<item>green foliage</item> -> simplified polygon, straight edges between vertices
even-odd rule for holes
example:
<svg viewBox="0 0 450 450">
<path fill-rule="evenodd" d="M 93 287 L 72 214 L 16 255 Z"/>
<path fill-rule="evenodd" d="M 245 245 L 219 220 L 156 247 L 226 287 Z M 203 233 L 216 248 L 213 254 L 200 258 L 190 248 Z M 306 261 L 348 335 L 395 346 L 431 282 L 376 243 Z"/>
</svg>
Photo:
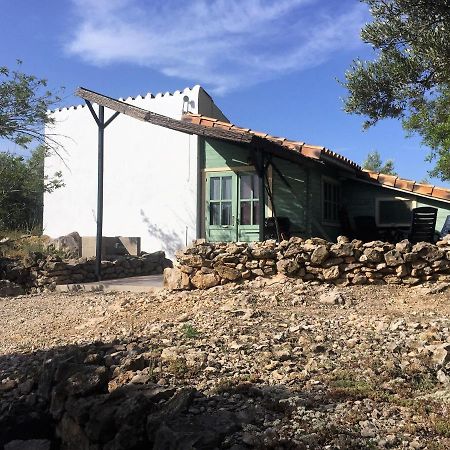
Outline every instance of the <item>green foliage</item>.
<svg viewBox="0 0 450 450">
<path fill-rule="evenodd" d="M 47 113 L 48 109 L 60 100 L 60 98 L 47 89 L 47 81 L 15 70 L 12 71 L 6 67 L 0 67 L 0 137 L 7 139 L 22 147 L 27 148 L 32 142 L 45 143 L 48 145 L 56 144 L 49 136 L 45 140 L 44 126 L 52 124 L 54 120 Z M 17 61 L 18 65 L 21 66 L 21 61 Z"/>
<path fill-rule="evenodd" d="M 361 0 L 369 5 L 373 20 L 364 27 L 361 33 L 362 40 L 371 45 L 377 55 L 373 61 L 356 60 L 347 72 L 345 85 L 350 93 L 345 101 L 345 110 L 350 113 L 360 114 L 367 117 L 364 126 L 368 127 L 385 118 L 400 118 L 408 132 L 417 132 L 422 136 L 424 143 L 433 149 L 428 159 L 438 161 L 432 175 L 450 180 L 450 140 L 449 136 L 450 122 L 449 98 L 450 68 L 450 0 Z"/>
<path fill-rule="evenodd" d="M 26 159 L 23 157 L 0 151 L 0 230 L 18 230 L 31 231 L 42 226 L 42 209 L 44 192 L 52 192 L 63 185 L 61 172 L 56 172 L 52 177 L 44 176 L 44 159 L 48 150 L 43 146 L 38 146 L 31 154 L 30 158 Z"/>
<path fill-rule="evenodd" d="M 182 332 L 184 336 L 185 337 L 189 339 L 194 339 L 198 337 L 199 337 L 200 333 L 195 327 L 190 324 L 184 324 L 182 327 Z"/>
<path fill-rule="evenodd" d="M 378 151 L 374 151 L 369 153 L 367 157 L 362 166 L 364 169 L 385 174 L 392 175 L 397 175 L 394 169 L 394 164 L 393 160 L 387 160 L 383 163 L 381 156 Z"/>
</svg>

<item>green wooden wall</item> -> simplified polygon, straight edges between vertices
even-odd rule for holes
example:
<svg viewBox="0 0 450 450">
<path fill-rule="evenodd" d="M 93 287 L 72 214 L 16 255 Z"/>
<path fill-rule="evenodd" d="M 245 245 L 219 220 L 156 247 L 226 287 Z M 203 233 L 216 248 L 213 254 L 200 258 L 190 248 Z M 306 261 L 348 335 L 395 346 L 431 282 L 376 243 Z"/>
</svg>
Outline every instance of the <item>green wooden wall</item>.
<svg viewBox="0 0 450 450">
<path fill-rule="evenodd" d="M 446 218 L 450 213 L 450 204 L 406 193 L 345 178 L 345 174 L 323 164 L 307 160 L 301 165 L 278 158 L 273 158 L 273 163 L 289 184 L 284 183 L 281 177 L 276 170 L 272 170 L 272 187 L 275 206 L 277 216 L 290 218 L 293 234 L 304 237 L 318 236 L 333 241 L 342 233 L 341 224 L 326 224 L 322 219 L 322 211 L 323 199 L 322 185 L 324 177 L 340 182 L 342 197 L 342 203 L 347 209 L 350 217 L 361 216 L 375 216 L 376 198 L 399 196 L 417 201 L 417 206 L 430 206 L 438 208 L 438 214 L 436 230 L 440 231 Z M 204 139 L 204 149 L 201 156 L 203 169 L 223 169 L 229 167 L 242 169 L 249 167 L 251 152 L 247 147 L 211 139 Z"/>
<path fill-rule="evenodd" d="M 322 179 L 324 175 L 336 180 L 336 172 L 315 162 L 306 161 L 301 165 L 278 158 L 273 158 L 273 164 L 283 176 L 281 177 L 278 172 L 272 168 L 272 187 L 276 213 L 280 217 L 288 217 L 291 222 L 292 234 L 304 237 L 319 236 L 333 241 L 341 232 L 338 224 L 334 225 L 324 224 L 322 220 Z M 251 153 L 246 147 L 207 138 L 204 146 L 203 167 L 207 169 L 221 169 L 226 167 L 245 168 L 248 164 Z M 281 179 L 285 178 L 289 186 Z"/>
<path fill-rule="evenodd" d="M 203 158 L 204 162 L 204 168 L 208 169 L 215 168 L 233 167 L 248 166 L 248 160 L 250 157 L 250 152 L 247 148 L 226 142 L 212 139 L 206 139 L 204 147 L 205 153 Z"/>
<path fill-rule="evenodd" d="M 440 232 L 447 216 L 450 215 L 450 203 L 430 199 L 405 192 L 368 184 L 357 181 L 349 180 L 344 183 L 343 199 L 343 203 L 347 208 L 350 217 L 361 216 L 375 216 L 376 212 L 376 198 L 383 198 L 401 197 L 416 201 L 416 207 L 429 206 L 434 207 L 438 209 L 437 221 L 436 226 L 436 231 Z"/>
</svg>

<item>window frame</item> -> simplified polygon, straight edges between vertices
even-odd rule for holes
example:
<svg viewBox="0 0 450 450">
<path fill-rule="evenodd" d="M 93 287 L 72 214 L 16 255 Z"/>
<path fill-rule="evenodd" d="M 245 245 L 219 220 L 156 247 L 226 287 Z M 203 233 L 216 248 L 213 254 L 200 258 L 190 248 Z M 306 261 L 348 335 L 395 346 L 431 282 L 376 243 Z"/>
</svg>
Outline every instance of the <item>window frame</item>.
<svg viewBox="0 0 450 450">
<path fill-rule="evenodd" d="M 411 224 L 411 219 L 407 222 L 398 222 L 380 223 L 380 203 L 387 201 L 398 201 L 411 202 L 411 211 L 417 207 L 417 200 L 411 198 L 399 196 L 391 196 L 387 197 L 375 197 L 375 219 L 377 227 L 383 228 L 396 227 L 409 227 Z"/>
<path fill-rule="evenodd" d="M 335 226 L 340 226 L 339 213 L 336 219 L 326 218 L 325 215 L 325 184 L 329 184 L 329 185 L 337 187 L 339 189 L 338 194 L 338 201 L 337 205 L 339 211 L 339 208 L 342 204 L 342 184 L 338 181 L 330 177 L 322 176 L 321 183 L 321 200 L 322 222 L 324 225 Z"/>
<path fill-rule="evenodd" d="M 255 223 L 259 218 L 257 213 L 255 218 L 254 209 L 256 202 L 259 208 L 260 196 L 260 192 L 258 197 L 254 197 L 255 186 L 258 186 L 259 180 L 257 173 L 254 171 L 252 172 L 242 172 L 238 174 L 238 194 L 237 198 L 238 202 L 237 206 L 238 210 L 238 221 L 239 225 L 244 226 L 259 226 L 259 224 Z M 247 198 L 241 198 L 242 176 L 248 176 L 252 177 L 251 197 Z M 242 214 L 241 205 L 243 202 L 250 203 L 250 218 L 251 223 L 247 224 L 242 223 Z"/>
</svg>

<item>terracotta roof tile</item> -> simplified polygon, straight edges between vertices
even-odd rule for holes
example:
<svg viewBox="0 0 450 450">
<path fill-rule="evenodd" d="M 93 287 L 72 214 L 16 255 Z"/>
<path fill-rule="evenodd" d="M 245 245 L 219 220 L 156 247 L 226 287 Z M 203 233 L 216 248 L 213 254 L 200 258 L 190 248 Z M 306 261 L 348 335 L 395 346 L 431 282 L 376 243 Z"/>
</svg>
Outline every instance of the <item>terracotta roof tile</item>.
<svg viewBox="0 0 450 450">
<path fill-rule="evenodd" d="M 442 188 L 438 187 L 434 187 L 432 195 L 437 198 L 443 199 L 450 200 L 450 189 Z"/>
<path fill-rule="evenodd" d="M 382 174 L 380 173 L 378 177 L 378 182 L 384 185 L 390 186 L 394 187 L 397 179 L 399 177 L 392 175 Z"/>
<path fill-rule="evenodd" d="M 245 134 L 249 133 L 253 135 L 275 143 L 286 149 L 300 154 L 306 157 L 314 159 L 320 159 L 322 154 L 335 159 L 346 164 L 355 169 L 357 177 L 382 186 L 391 187 L 404 191 L 428 196 L 434 198 L 450 201 L 450 189 L 438 187 L 427 184 L 415 183 L 414 181 L 401 178 L 396 176 L 384 174 L 363 169 L 355 162 L 331 150 L 324 147 L 307 144 L 303 142 L 289 140 L 283 137 L 272 136 L 266 133 L 255 131 L 248 128 L 242 128 L 230 123 L 211 118 L 197 114 L 189 113 L 183 115 L 182 120 L 208 127 L 217 127 L 223 129 Z"/>
<path fill-rule="evenodd" d="M 322 153 L 321 149 L 314 147 L 306 145 L 303 145 L 301 149 L 301 154 L 308 157 L 316 159 L 320 159 L 321 151 Z"/>
<path fill-rule="evenodd" d="M 434 186 L 427 184 L 414 183 L 413 192 L 421 194 L 426 195 L 432 196 L 432 194 Z"/>
<path fill-rule="evenodd" d="M 415 182 L 411 180 L 402 179 L 397 177 L 394 187 L 405 190 L 410 191 L 412 191 L 414 186 Z"/>
</svg>

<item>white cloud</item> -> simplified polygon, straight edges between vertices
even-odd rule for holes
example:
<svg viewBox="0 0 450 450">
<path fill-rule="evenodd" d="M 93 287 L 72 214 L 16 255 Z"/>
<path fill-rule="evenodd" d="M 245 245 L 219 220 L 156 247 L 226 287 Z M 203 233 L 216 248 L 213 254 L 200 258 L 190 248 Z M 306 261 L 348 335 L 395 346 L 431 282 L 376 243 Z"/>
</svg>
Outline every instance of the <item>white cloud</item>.
<svg viewBox="0 0 450 450">
<path fill-rule="evenodd" d="M 166 75 L 190 80 L 204 85 L 213 92 L 218 94 L 319 65 L 338 52 L 360 46 L 359 31 L 367 14 L 364 6 L 353 1 L 340 3 L 347 6 L 339 8 L 331 2 L 323 2 L 319 0 L 198 0 L 182 1 L 168 0 L 164 2 L 129 0 L 72 0 L 79 20 L 73 31 L 72 38 L 66 45 L 66 51 L 92 64 L 103 65 L 119 62 L 135 64 L 156 70 Z"/>
</svg>

